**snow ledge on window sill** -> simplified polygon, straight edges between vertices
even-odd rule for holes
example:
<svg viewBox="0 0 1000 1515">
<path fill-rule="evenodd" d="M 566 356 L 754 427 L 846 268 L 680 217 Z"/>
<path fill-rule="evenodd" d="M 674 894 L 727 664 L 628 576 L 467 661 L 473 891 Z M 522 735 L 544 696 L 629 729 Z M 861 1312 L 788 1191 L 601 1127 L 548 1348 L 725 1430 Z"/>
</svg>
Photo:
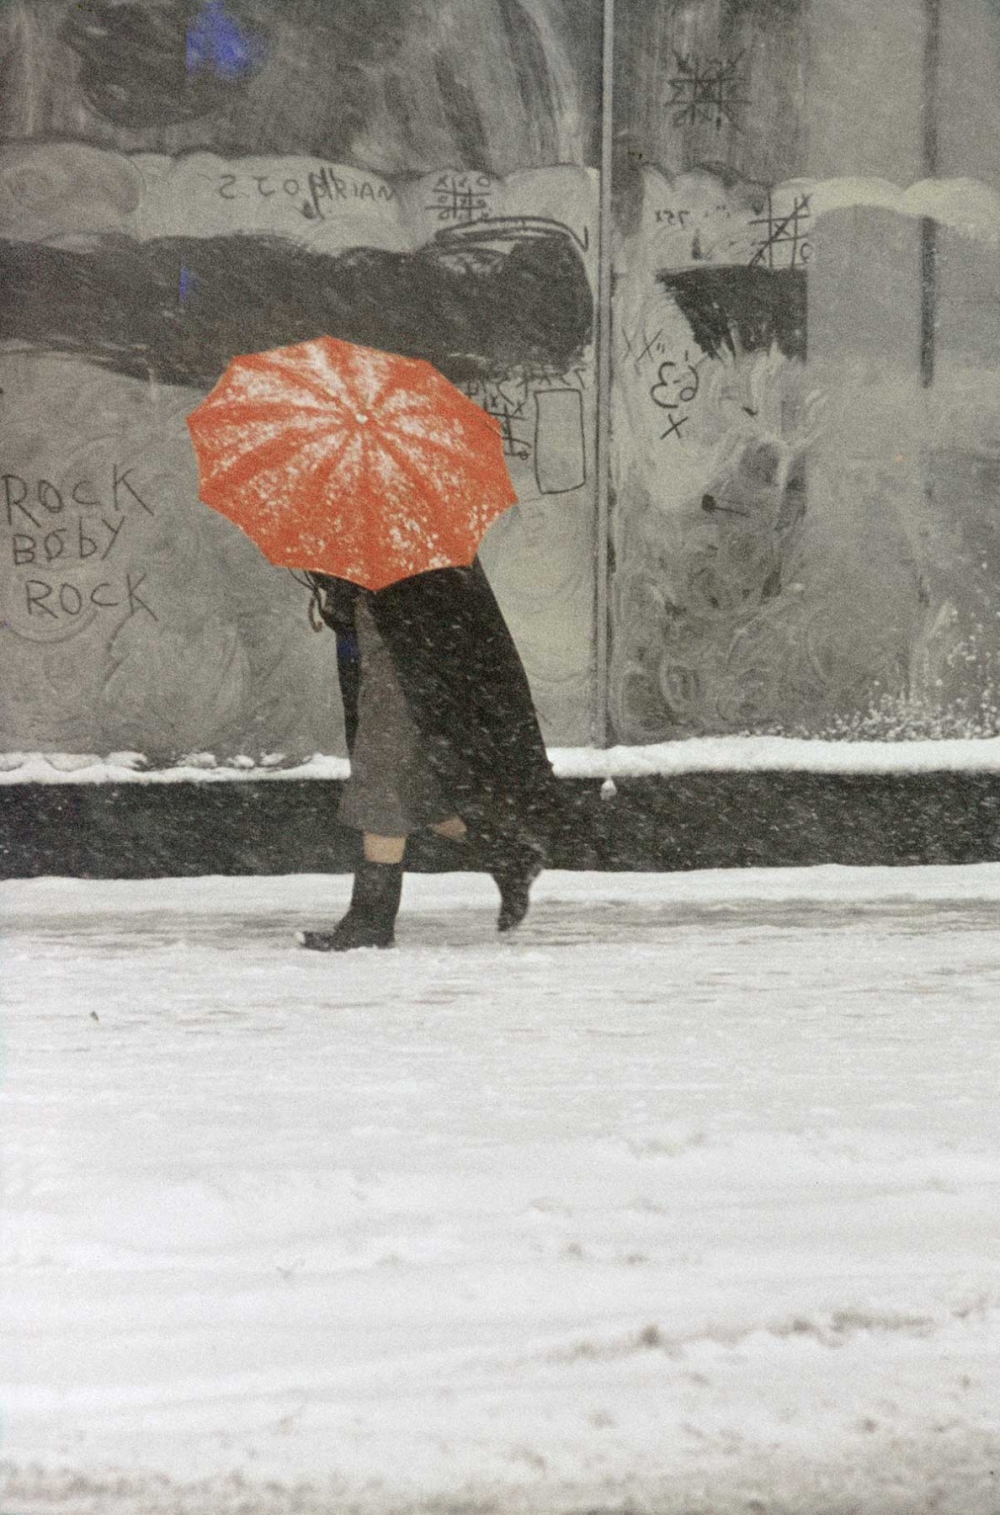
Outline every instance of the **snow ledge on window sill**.
<svg viewBox="0 0 1000 1515">
<path fill-rule="evenodd" d="M 549 748 L 549 757 L 559 778 L 597 780 L 666 777 L 697 773 L 797 772 L 817 774 L 903 774 L 941 772 L 1000 773 L 1000 737 L 887 742 L 805 739 L 770 736 L 727 736 L 686 739 L 642 746 Z M 122 752 L 109 755 L 11 752 L 0 755 L 0 785 L 33 784 L 213 783 L 238 781 L 343 780 L 350 774 L 347 758 L 319 754 L 295 762 L 275 753 L 259 760 L 243 757 L 219 759 L 208 753 L 192 753 L 170 766 L 151 768 L 142 753 Z"/>
</svg>

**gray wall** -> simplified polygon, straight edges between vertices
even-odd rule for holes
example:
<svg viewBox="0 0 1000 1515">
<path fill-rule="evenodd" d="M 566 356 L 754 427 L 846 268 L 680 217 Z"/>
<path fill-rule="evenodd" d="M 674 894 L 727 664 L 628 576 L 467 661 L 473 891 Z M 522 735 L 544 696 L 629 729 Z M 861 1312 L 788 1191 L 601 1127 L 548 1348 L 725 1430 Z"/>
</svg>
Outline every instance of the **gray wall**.
<svg viewBox="0 0 1000 1515">
<path fill-rule="evenodd" d="M 607 586 L 595 585 L 595 453 L 602 0 L 94 0 L 10 0 L 0 13 L 0 375 L 2 419 L 0 723 L 6 749 L 304 754 L 343 749 L 329 641 L 307 629 L 305 590 L 199 502 L 184 418 L 236 354 L 324 332 L 428 357 L 502 419 L 520 504 L 491 532 L 482 553 L 527 665 L 548 741 L 582 745 L 595 729 L 595 594 L 610 602 L 610 735 L 628 743 L 715 732 L 896 736 L 982 734 L 997 728 L 1000 263 L 999 18 L 993 0 L 626 0 L 618 0 L 615 55 L 611 505 L 612 567 Z"/>
<path fill-rule="evenodd" d="M 594 480 L 593 288 L 596 278 L 598 8 L 578 0 L 498 0 L 319 4 L 312 0 L 152 0 L 80 7 L 67 0 L 14 0 L 1 11 L 0 159 L 2 463 L 0 550 L 4 653 L 0 666 L 3 741 L 8 750 L 141 751 L 159 761 L 207 748 L 221 755 L 343 750 L 331 639 L 309 631 L 306 590 L 262 559 L 240 532 L 201 505 L 184 418 L 235 355 L 323 333 L 428 358 L 503 420 L 519 504 L 496 526 L 482 553 L 525 660 L 549 740 L 586 743 L 592 717 Z"/>
<path fill-rule="evenodd" d="M 628 6 L 619 63 L 620 137 L 616 324 L 613 723 L 619 739 L 641 742 L 708 731 L 894 737 L 992 734 L 1000 729 L 996 684 L 998 634 L 998 244 L 1000 221 L 997 99 L 1000 14 L 988 0 L 827 0 L 810 5 L 794 0 L 694 0 L 669 6 Z"/>
</svg>

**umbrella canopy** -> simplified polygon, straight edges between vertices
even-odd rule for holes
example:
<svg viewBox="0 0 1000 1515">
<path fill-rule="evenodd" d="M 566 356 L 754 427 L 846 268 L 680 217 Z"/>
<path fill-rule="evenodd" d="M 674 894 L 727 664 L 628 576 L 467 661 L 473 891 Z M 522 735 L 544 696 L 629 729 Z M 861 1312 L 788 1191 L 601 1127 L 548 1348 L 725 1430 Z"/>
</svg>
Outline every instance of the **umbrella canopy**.
<svg viewBox="0 0 1000 1515">
<path fill-rule="evenodd" d="M 429 364 L 322 336 L 308 342 L 235 358 L 211 393 L 187 418 L 198 462 L 200 498 L 244 530 L 273 564 L 332 574 L 374 591 L 430 569 L 471 564 L 488 525 L 517 500 L 504 460 L 500 425 Z"/>
</svg>

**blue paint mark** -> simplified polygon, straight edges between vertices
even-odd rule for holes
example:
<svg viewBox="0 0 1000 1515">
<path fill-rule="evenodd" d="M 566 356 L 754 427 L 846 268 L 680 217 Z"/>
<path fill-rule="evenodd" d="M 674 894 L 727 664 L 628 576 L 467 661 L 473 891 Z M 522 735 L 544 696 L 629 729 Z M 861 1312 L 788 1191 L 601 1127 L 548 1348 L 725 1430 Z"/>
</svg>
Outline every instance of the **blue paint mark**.
<svg viewBox="0 0 1000 1515">
<path fill-rule="evenodd" d="M 190 270 L 186 265 L 182 264 L 180 272 L 179 294 L 181 307 L 185 306 L 190 295 L 196 291 L 198 283 L 197 275 Z"/>
<path fill-rule="evenodd" d="M 208 68 L 223 78 L 235 80 L 253 71 L 263 60 L 265 48 L 262 38 L 243 29 L 237 20 L 226 13 L 224 0 L 206 0 L 200 12 L 190 23 L 187 34 L 186 62 L 189 74 Z"/>
</svg>

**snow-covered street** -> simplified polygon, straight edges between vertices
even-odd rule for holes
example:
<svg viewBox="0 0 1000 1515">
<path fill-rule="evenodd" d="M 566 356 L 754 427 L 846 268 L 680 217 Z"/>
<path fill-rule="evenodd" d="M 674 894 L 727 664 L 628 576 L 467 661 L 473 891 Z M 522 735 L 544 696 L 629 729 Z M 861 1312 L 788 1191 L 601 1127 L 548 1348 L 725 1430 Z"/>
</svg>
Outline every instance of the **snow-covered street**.
<svg viewBox="0 0 1000 1515">
<path fill-rule="evenodd" d="M 337 916 L 350 889 L 344 876 L 103 882 L 48 879 L 0 883 L 3 1064 L 3 1282 L 0 1321 L 5 1513 L 71 1515 L 309 1515 L 461 1506 L 538 1515 L 601 1509 L 683 1515 L 998 1515 L 1000 1498 L 1000 864 L 964 868 L 771 870 L 659 875 L 544 874 L 516 939 L 494 936 L 495 890 L 480 875 L 407 876 L 396 952 L 327 956 L 297 951 L 291 932 Z"/>
</svg>

